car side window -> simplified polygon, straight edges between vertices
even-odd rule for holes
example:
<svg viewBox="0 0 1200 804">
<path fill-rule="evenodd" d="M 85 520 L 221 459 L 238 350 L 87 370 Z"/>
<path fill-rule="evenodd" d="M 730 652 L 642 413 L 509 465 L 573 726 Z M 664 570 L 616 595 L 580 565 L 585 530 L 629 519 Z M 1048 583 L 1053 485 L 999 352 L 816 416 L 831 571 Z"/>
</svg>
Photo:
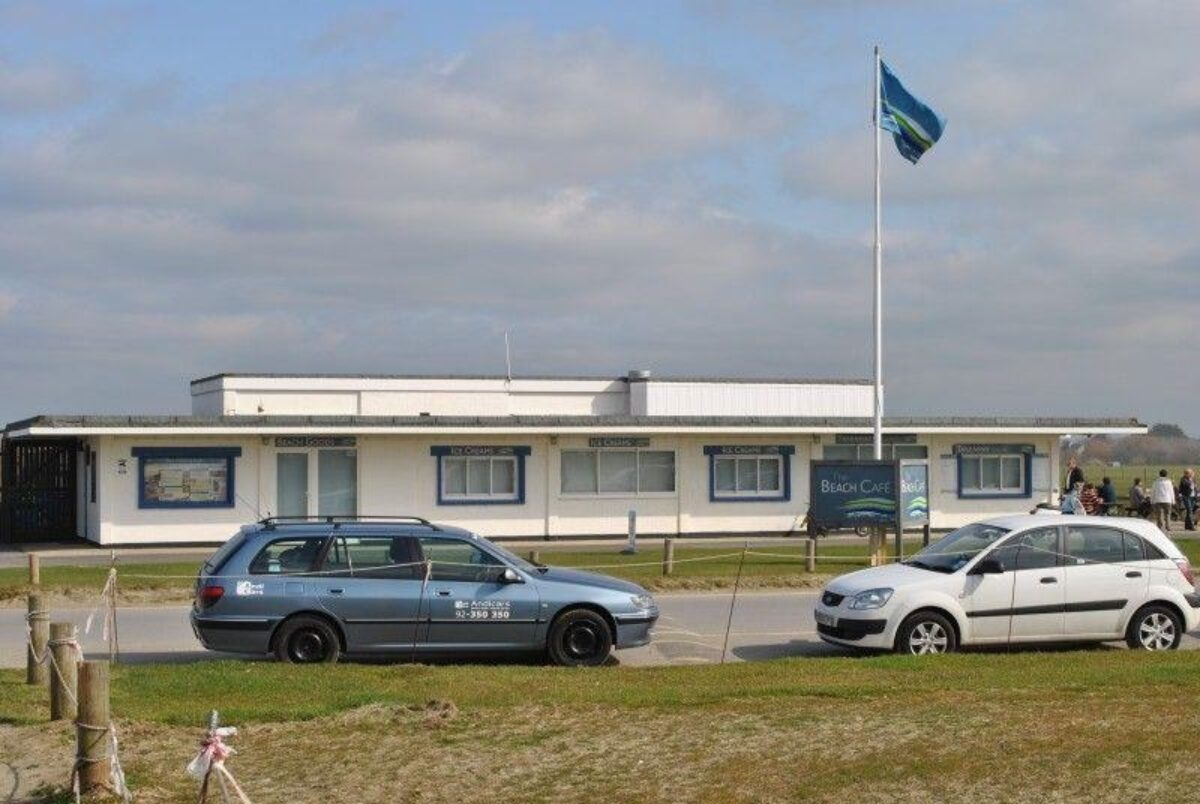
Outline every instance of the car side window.
<svg viewBox="0 0 1200 804">
<path fill-rule="evenodd" d="M 504 567 L 499 560 L 474 545 L 463 540 L 450 538 L 422 537 L 419 542 L 425 559 L 430 562 L 431 580 L 438 581 L 458 581 L 482 583 L 497 583 Z"/>
<path fill-rule="evenodd" d="M 1124 545 L 1123 532 L 1115 529 L 1087 526 L 1067 527 L 1066 550 L 1068 566 L 1095 563 L 1118 563 L 1124 560 Z"/>
<path fill-rule="evenodd" d="M 1057 566 L 1059 561 L 1058 538 L 1058 528 L 1044 528 L 1021 535 L 1017 544 L 1015 563 L 1015 569 L 1019 570 L 1032 569 L 1045 569 Z"/>
<path fill-rule="evenodd" d="M 408 536 L 340 536 L 336 537 L 328 552 L 322 569 L 330 574 L 367 578 L 399 580 L 415 580 L 423 577 L 423 569 L 420 565 L 421 559 L 415 538 Z"/>
<path fill-rule="evenodd" d="M 1124 549 L 1124 560 L 1128 562 L 1145 560 L 1147 557 L 1144 542 L 1139 537 L 1129 533 L 1123 533 Z"/>
<path fill-rule="evenodd" d="M 290 574 L 305 573 L 313 571 L 325 540 L 321 537 L 300 537 L 274 540 L 261 549 L 251 562 L 249 568 L 250 574 Z"/>
</svg>

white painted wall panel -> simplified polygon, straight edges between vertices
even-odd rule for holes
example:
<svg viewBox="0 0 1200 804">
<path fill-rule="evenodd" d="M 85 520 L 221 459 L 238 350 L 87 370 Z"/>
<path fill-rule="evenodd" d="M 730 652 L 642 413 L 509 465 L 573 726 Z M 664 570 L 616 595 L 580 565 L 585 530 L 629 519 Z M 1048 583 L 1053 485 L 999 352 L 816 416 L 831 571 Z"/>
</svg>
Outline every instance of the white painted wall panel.
<svg viewBox="0 0 1200 804">
<path fill-rule="evenodd" d="M 645 381 L 645 415 L 685 416 L 871 416 L 873 408 L 871 387 L 862 385 L 827 385 L 751 383 L 657 382 Z"/>
</svg>

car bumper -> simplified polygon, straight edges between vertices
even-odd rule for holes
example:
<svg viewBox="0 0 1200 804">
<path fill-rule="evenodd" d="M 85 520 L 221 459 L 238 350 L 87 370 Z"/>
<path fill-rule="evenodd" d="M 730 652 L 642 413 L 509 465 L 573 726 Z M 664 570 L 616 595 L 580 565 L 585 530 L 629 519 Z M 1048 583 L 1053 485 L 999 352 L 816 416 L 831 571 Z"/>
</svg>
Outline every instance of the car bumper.
<svg viewBox="0 0 1200 804">
<path fill-rule="evenodd" d="M 209 615 L 204 615 L 193 610 L 190 615 L 191 626 L 196 637 L 205 648 L 214 651 L 238 653 L 268 653 L 270 648 L 270 638 L 277 621 L 269 618 L 240 617 Z"/>
<path fill-rule="evenodd" d="M 621 649 L 639 647 L 650 643 L 652 636 L 651 631 L 659 616 L 658 610 L 647 611 L 634 614 L 623 614 L 613 615 L 616 623 L 616 637 L 614 648 Z"/>
<path fill-rule="evenodd" d="M 826 642 L 851 647 L 874 650 L 891 650 L 894 639 L 893 629 L 889 627 L 889 619 L 880 612 L 862 612 L 874 616 L 847 616 L 844 610 L 818 605 L 814 612 L 817 635 Z"/>
</svg>

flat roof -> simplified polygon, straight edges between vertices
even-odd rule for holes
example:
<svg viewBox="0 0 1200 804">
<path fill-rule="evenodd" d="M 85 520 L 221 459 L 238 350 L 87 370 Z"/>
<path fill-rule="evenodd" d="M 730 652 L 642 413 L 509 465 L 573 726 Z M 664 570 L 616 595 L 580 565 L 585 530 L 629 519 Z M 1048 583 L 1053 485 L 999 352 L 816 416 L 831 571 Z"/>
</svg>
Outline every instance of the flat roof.
<svg viewBox="0 0 1200 804">
<path fill-rule="evenodd" d="M 505 375 L 487 374 L 401 374 L 357 373 L 254 373 L 222 372 L 192 380 L 190 385 L 197 385 L 225 378 L 249 379 L 326 379 L 403 380 L 468 380 L 558 381 L 627 382 L 631 379 L 626 375 L 515 375 L 510 378 Z M 857 385 L 872 385 L 872 380 L 855 378 L 750 378 L 671 376 L 657 376 L 653 374 L 644 378 L 635 378 L 634 381 L 670 383 L 772 384 Z"/>
<path fill-rule="evenodd" d="M 10 423 L 3 430 L 8 438 L 47 436 L 113 435 L 336 434 L 580 433 L 786 433 L 850 433 L 871 432 L 874 424 L 869 417 L 659 416 L 600 415 L 468 416 L 323 416 L 256 415 L 215 417 L 190 415 L 166 416 L 42 415 Z M 1143 433 L 1148 428 L 1134 418 L 977 417 L 884 417 L 883 426 L 887 432 L 987 432 L 1000 434 Z"/>
</svg>

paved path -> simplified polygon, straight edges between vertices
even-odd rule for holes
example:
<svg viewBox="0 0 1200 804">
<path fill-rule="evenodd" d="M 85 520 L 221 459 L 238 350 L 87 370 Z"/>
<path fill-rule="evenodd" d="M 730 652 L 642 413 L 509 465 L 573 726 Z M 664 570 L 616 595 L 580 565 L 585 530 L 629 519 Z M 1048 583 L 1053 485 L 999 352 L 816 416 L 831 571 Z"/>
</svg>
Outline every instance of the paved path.
<svg viewBox="0 0 1200 804">
<path fill-rule="evenodd" d="M 741 592 L 733 617 L 726 661 L 749 661 L 786 656 L 830 656 L 852 654 L 819 641 L 811 614 L 817 594 L 812 591 L 781 591 Z M 625 665 L 697 664 L 720 662 L 732 595 L 725 593 L 678 593 L 657 595 L 662 613 L 651 646 L 618 652 L 615 656 Z M 181 662 L 225 658 L 202 649 L 190 631 L 187 606 L 165 606 L 157 607 L 124 607 L 118 612 L 122 659 L 129 662 Z M 25 649 L 24 612 L 14 609 L 0 610 L 0 667 L 24 667 Z M 91 632 L 80 640 L 87 655 L 103 656 L 106 648 L 100 636 L 100 618 L 97 614 Z M 89 612 L 85 608 L 55 611 L 54 617 L 68 619 L 83 627 Z M 1185 636 L 1184 648 L 1200 648 L 1200 632 Z"/>
</svg>

